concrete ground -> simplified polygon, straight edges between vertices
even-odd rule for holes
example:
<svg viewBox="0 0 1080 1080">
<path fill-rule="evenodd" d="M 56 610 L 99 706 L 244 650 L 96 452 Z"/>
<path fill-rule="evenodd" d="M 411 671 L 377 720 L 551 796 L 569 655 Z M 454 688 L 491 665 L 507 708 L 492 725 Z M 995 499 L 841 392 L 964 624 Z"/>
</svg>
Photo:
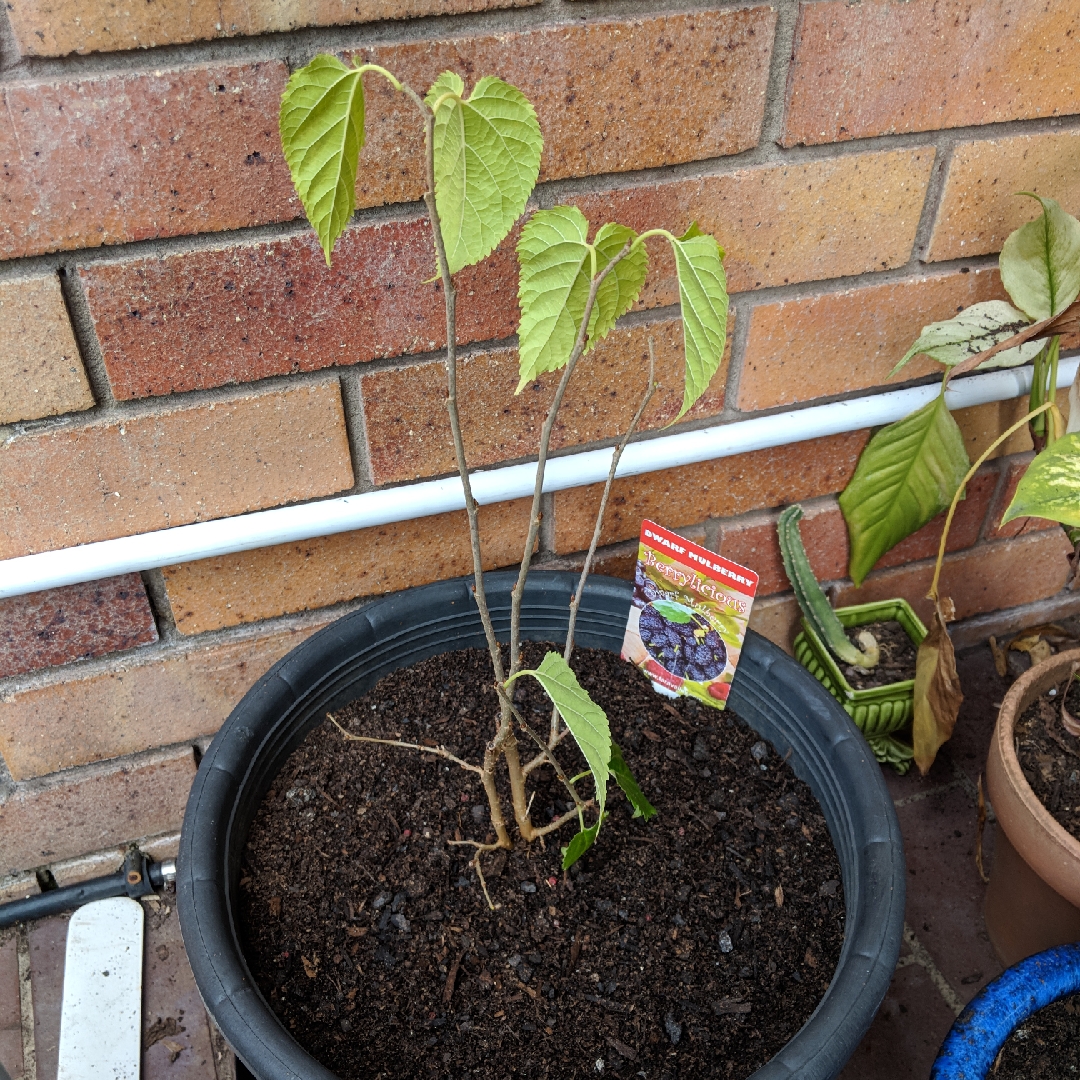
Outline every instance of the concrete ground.
<svg viewBox="0 0 1080 1080">
<path fill-rule="evenodd" d="M 953 739 L 943 748 L 928 777 L 887 775 L 905 840 L 908 876 L 905 940 L 892 985 L 871 1027 L 842 1075 L 843 1080 L 925 1080 L 943 1038 L 963 1004 L 1002 970 L 984 929 L 982 910 L 985 887 L 975 866 L 977 781 L 984 766 L 996 709 L 1008 685 L 994 671 L 989 649 L 984 645 L 958 655 L 965 700 Z M 203 1010 L 183 948 L 172 894 L 146 902 L 142 1080 L 246 1080 Z M 66 918 L 61 915 L 0 934 L 0 1062 L 12 1080 L 56 1080 Z M 992 858 L 992 827 L 988 827 L 983 844 L 987 866 Z"/>
</svg>

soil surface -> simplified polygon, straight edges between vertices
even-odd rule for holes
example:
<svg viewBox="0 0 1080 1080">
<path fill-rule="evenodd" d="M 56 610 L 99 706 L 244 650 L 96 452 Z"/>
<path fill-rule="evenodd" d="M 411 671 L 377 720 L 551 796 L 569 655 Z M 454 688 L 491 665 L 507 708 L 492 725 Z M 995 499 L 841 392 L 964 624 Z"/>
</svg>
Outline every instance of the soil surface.
<svg viewBox="0 0 1080 1080">
<path fill-rule="evenodd" d="M 848 629 L 847 633 L 850 640 L 859 647 L 858 636 L 862 631 L 870 631 L 877 641 L 881 652 L 879 662 L 874 669 L 868 671 L 853 665 L 839 664 L 840 669 L 853 689 L 862 690 L 871 689 L 914 678 L 917 655 L 917 649 L 900 623 L 894 619 L 862 625 Z"/>
<path fill-rule="evenodd" d="M 589 693 L 609 714 L 613 735 L 659 816 L 645 824 L 611 783 L 609 813 L 594 848 L 564 875 L 559 849 L 577 830 L 574 822 L 543 842 L 485 855 L 482 866 L 496 911 L 486 905 L 467 848 L 447 845 L 456 838 L 484 839 L 491 826 L 479 777 L 443 759 L 400 748 L 345 740 L 328 722 L 311 732 L 280 773 L 256 817 L 241 868 L 240 910 L 249 965 L 267 1001 L 303 1047 L 345 1080 L 391 1077 L 564 1078 L 609 1075 L 665 1080 L 747 1076 L 776 1053 L 810 1016 L 830 983 L 843 943 L 844 906 L 839 863 L 818 805 L 806 785 L 736 716 L 683 697 L 672 703 L 655 694 L 641 672 L 607 651 L 578 649 L 572 664 Z M 468 760 L 478 761 L 498 710 L 486 652 L 470 650 L 445 655 L 393 674 L 338 715 L 340 722 L 365 734 L 439 743 Z M 547 822 L 572 804 L 546 764 L 531 775 L 533 822 Z M 547 731 L 551 708 L 534 679 L 516 683 L 515 699 L 537 731 Z M 570 776 L 584 766 L 575 748 L 565 742 L 558 753 Z M 547 647 L 525 646 L 526 666 L 537 666 Z"/>
<path fill-rule="evenodd" d="M 1026 708 L 1017 721 L 1015 729 L 1017 755 L 1024 775 L 1036 796 L 1063 828 L 1080 840 L 1080 740 L 1067 732 L 1061 721 L 1061 690 L 1053 688 Z M 1080 718 L 1080 683 L 1073 679 L 1067 691 L 1066 708 L 1075 717 Z"/>
<path fill-rule="evenodd" d="M 990 1073 L 991 1080 L 1060 1080 L 1071 1077 L 1080 1077 L 1080 994 L 1059 1001 L 1036 1013 L 1014 1031 L 1004 1046 L 994 1067 Z"/>
</svg>

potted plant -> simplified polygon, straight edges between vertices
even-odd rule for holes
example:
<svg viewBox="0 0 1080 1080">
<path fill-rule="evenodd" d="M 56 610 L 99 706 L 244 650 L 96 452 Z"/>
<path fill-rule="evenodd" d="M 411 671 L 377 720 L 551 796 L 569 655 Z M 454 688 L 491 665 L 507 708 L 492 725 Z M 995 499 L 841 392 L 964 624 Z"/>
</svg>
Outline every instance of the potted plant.
<svg viewBox="0 0 1080 1080">
<path fill-rule="evenodd" d="M 542 887 L 572 891 L 573 879 L 609 814 L 608 779 L 614 777 L 636 819 L 647 820 L 655 811 L 611 736 L 609 720 L 569 666 L 575 644 L 616 652 L 622 642 L 633 590 L 628 583 L 588 576 L 618 458 L 654 390 L 652 367 L 637 415 L 615 451 L 582 574 L 528 574 L 539 526 L 544 470 L 555 417 L 574 366 L 635 301 L 647 271 L 646 239 L 662 236 L 674 251 L 684 326 L 686 369 L 682 416 L 707 386 L 724 352 L 727 299 L 720 247 L 693 225 L 680 237 L 659 229 L 640 234 L 611 222 L 589 236 L 589 223 L 573 206 L 536 211 L 523 226 L 517 248 L 520 266 L 519 392 L 544 371 L 563 371 L 540 435 L 536 483 L 524 555 L 517 574 L 482 572 L 477 506 L 472 496 L 456 399 L 455 272 L 492 252 L 524 211 L 539 169 L 542 140 L 533 109 L 519 91 L 496 78 L 481 78 L 469 96 L 455 72 L 441 74 L 424 98 L 383 68 L 320 56 L 293 75 L 282 100 L 281 135 L 296 188 L 327 256 L 349 220 L 364 129 L 363 75 L 382 77 L 414 103 L 424 122 L 428 187 L 425 197 L 447 317 L 447 405 L 473 549 L 473 577 L 382 598 L 316 634 L 272 668 L 233 711 L 202 760 L 185 817 L 177 878 L 178 902 L 188 954 L 204 1001 L 233 1047 L 261 1080 L 333 1076 L 292 1038 L 252 979 L 238 925 L 246 843 L 264 797 L 307 733 L 393 672 L 457 649 L 486 647 L 495 717 L 477 762 L 432 739 L 408 740 L 343 727 L 347 739 L 415 754 L 417 773 L 432 763 L 478 783 L 479 840 L 451 828 L 449 844 L 466 846 L 489 913 L 508 901 L 489 891 L 484 869 L 578 822 L 558 861 L 564 876 L 546 878 Z M 831 912 L 842 887 L 845 913 L 842 953 L 823 1002 L 757 1076 L 833 1076 L 854 1048 L 887 988 L 899 946 L 903 914 L 903 860 L 896 818 L 880 777 L 846 718 L 799 667 L 755 634 L 748 635 L 729 703 L 777 752 L 775 762 L 763 740 L 747 760 L 755 777 L 787 760 L 818 798 L 835 839 L 843 881 L 825 882 L 812 905 Z M 372 897 L 378 923 L 360 926 L 350 900 L 345 928 L 353 939 L 395 928 L 409 935 L 408 890 Z M 526 675 L 547 694 L 551 722 L 541 734 L 523 713 Z M 563 801 L 544 821 L 533 801 L 542 769 L 549 769 Z M 522 986 L 517 1000 L 539 1000 L 518 955 L 507 962 L 514 974 L 490 976 Z M 760 900 L 748 901 L 740 868 L 733 903 L 753 926 L 761 922 Z M 549 651 L 530 669 L 522 664 L 526 641 L 564 642 L 563 652 Z M 742 919 L 710 942 L 719 959 L 735 952 Z M 444 1004 L 450 1001 L 472 940 L 445 972 Z M 770 911 L 784 907 L 784 890 L 766 867 Z M 669 1012 L 662 1027 L 673 1047 L 682 1038 L 683 1022 Z M 749 1007 L 726 999 L 712 1006 L 716 1015 L 745 1014 Z M 302 955 L 304 974 L 317 981 L 320 960 Z M 568 776 L 574 743 L 586 768 Z M 571 970 L 589 940 L 573 939 Z M 635 1051 L 614 1038 L 615 1052 L 632 1061 Z M 649 865 L 662 878 L 678 859 Z M 537 747 L 528 762 L 519 753 L 523 742 Z M 789 856 L 781 846 L 761 866 Z M 395 834 L 405 850 L 412 828 Z M 335 1038 L 352 1030 L 345 1014 Z M 327 963 L 346 964 L 344 947 Z M 752 830 L 769 824 L 750 813 Z M 808 941 L 805 964 L 818 964 Z"/>
<path fill-rule="evenodd" d="M 909 770 L 913 754 L 910 742 L 897 737 L 912 721 L 915 652 L 926 635 L 926 629 L 906 600 L 896 599 L 838 608 L 834 611 L 813 573 L 798 530 L 803 511 L 797 503 L 783 510 L 778 521 L 778 538 L 784 566 L 803 615 L 802 629 L 793 642 L 793 655 L 835 697 L 863 733 L 879 762 L 891 764 L 901 776 Z M 879 642 L 873 632 L 876 627 L 883 640 Z M 848 630 L 860 631 L 849 636 Z"/>
<path fill-rule="evenodd" d="M 1063 1060 L 1069 1049 L 1075 1049 L 1075 1008 L 1064 999 L 1080 991 L 1080 945 L 1070 944 L 1045 951 L 1017 963 L 983 988 L 955 1021 L 934 1064 L 930 1080 L 982 1080 L 989 1075 L 1005 1080 L 1018 1080 L 1032 1076 L 1030 1065 L 1044 1066 L 1039 1076 L 1063 1075 L 1075 1063 Z M 1031 1020 L 1057 1020 L 1054 1031 L 1047 1030 L 1043 1039 L 1031 1038 L 1032 1032 L 1023 1030 Z"/>
</svg>

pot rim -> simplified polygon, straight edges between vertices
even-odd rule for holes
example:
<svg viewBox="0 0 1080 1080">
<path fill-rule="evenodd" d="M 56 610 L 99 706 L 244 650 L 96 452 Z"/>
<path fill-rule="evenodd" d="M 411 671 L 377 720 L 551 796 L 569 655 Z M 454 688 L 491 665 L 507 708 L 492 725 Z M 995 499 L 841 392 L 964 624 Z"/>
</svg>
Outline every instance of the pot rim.
<svg viewBox="0 0 1080 1080">
<path fill-rule="evenodd" d="M 177 902 L 185 945 L 203 1002 L 232 1047 L 261 1080 L 338 1080 L 294 1041 L 260 994 L 244 960 L 232 906 L 247 823 L 284 759 L 327 710 L 355 697 L 391 670 L 453 648 L 484 644 L 469 577 L 384 596 L 311 636 L 271 668 L 234 709 L 204 756 L 189 798 L 178 855 Z M 793 659 L 752 631 L 747 636 L 729 703 L 810 785 L 826 817 L 843 872 L 846 911 L 845 940 L 831 983 L 810 1018 L 751 1080 L 826 1080 L 835 1077 L 860 1042 L 891 982 L 902 937 L 906 875 L 899 824 L 878 764 L 855 725 L 823 687 Z M 633 591 L 630 582 L 594 575 L 587 584 L 578 613 L 577 642 L 618 651 Z M 578 574 L 538 571 L 527 580 L 522 624 L 522 638 L 551 641 L 563 635 Z M 515 573 L 499 572 L 484 575 L 489 605 L 499 640 L 505 640 Z"/>
<path fill-rule="evenodd" d="M 1023 774 L 1015 749 L 1015 724 L 1024 709 L 1049 688 L 1058 684 L 1074 662 L 1080 664 L 1079 648 L 1056 654 L 1030 669 L 1017 679 L 1002 701 L 991 742 L 987 765 L 987 787 L 996 818 L 1017 851 L 1038 875 L 1073 905 L 1080 907 L 1080 842 L 1059 823 L 1037 797 Z"/>
</svg>

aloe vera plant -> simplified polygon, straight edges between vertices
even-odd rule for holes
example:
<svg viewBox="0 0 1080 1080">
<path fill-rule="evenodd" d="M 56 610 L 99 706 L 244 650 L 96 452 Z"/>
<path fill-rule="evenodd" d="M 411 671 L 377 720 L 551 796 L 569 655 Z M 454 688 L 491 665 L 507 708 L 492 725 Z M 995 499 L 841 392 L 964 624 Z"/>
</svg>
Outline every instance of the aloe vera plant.
<svg viewBox="0 0 1080 1080">
<path fill-rule="evenodd" d="M 821 588 L 811 567 L 802 541 L 798 523 L 803 516 L 802 506 L 796 504 L 786 508 L 781 514 L 778 521 L 779 544 L 785 569 L 801 611 L 820 639 L 838 659 L 845 663 L 867 669 L 875 668 L 879 661 L 879 647 L 872 633 L 867 630 L 860 631 L 858 638 L 861 649 L 852 643 Z"/>
<path fill-rule="evenodd" d="M 609 777 L 613 777 L 639 817 L 655 814 L 610 735 L 607 718 L 578 682 L 570 666 L 578 604 L 591 567 L 619 458 L 656 389 L 652 341 L 646 386 L 637 412 L 613 453 L 591 543 L 572 602 L 564 654 L 550 652 L 535 671 L 521 668 L 521 601 L 540 524 L 540 502 L 552 430 L 569 381 L 577 365 L 635 304 L 647 276 L 649 240 L 665 241 L 673 251 L 678 277 L 686 357 L 681 418 L 707 388 L 721 361 L 725 344 L 728 302 L 722 248 L 693 223 L 679 236 L 660 228 L 640 233 L 613 221 L 594 228 L 576 206 L 557 206 L 531 213 L 518 240 L 520 325 L 518 394 L 545 372 L 562 372 L 541 432 L 529 527 L 512 601 L 509 660 L 505 665 L 486 604 L 477 507 L 470 482 L 457 403 L 456 272 L 489 256 L 505 239 L 525 211 L 539 174 L 544 139 L 534 110 L 521 91 L 492 75 L 478 80 L 469 94 L 459 73 L 443 71 L 424 96 L 375 63 L 350 66 L 334 56 L 318 56 L 291 76 L 281 104 L 280 133 L 292 180 L 329 265 L 336 241 L 349 226 L 365 133 L 364 78 L 383 78 L 414 105 L 425 133 L 426 207 L 432 235 L 435 277 L 441 282 L 446 314 L 447 408 L 470 534 L 476 598 L 501 704 L 482 763 L 462 761 L 446 750 L 389 740 L 395 745 L 442 756 L 480 775 L 487 797 L 495 842 L 461 841 L 477 849 L 473 863 L 486 893 L 479 855 L 513 843 L 496 782 L 496 767 L 503 762 L 508 772 L 513 821 L 521 840 L 530 841 L 556 831 L 576 816 L 580 830 L 563 852 L 567 868 L 592 845 L 605 817 Z M 573 809 L 540 828 L 530 820 L 527 784 L 530 773 L 544 763 L 551 765 L 573 799 Z M 538 680 L 553 704 L 550 731 L 535 732 L 514 706 L 510 686 L 524 675 Z M 589 767 L 582 776 L 568 777 L 555 754 L 567 734 L 575 740 Z M 518 739 L 535 744 L 535 756 L 523 763 Z M 592 780 L 592 796 L 577 791 L 586 776 Z"/>
<path fill-rule="evenodd" d="M 1050 197 L 1021 192 L 1039 202 L 1042 214 L 1008 236 L 999 258 L 1000 277 L 1012 303 L 999 300 L 974 304 L 951 319 L 927 325 L 895 366 L 894 375 L 915 355 L 929 355 L 945 368 L 939 395 L 926 406 L 875 433 L 862 453 L 855 472 L 839 501 L 850 534 L 850 578 L 859 585 L 884 553 L 948 508 L 930 599 L 936 604 L 933 626 L 920 648 L 916 677 L 914 738 L 916 762 L 924 774 L 951 731 L 962 699 L 945 625 L 952 605 L 936 591 L 949 528 L 955 508 L 975 470 L 1005 439 L 1027 423 L 1038 455 L 1020 483 L 1002 522 L 1027 514 L 1061 522 L 1073 547 L 1070 588 L 1080 588 L 1080 433 L 1080 371 L 1071 389 L 1068 427 L 1055 404 L 1061 334 L 1080 326 L 1080 222 Z M 1028 415 L 1000 436 L 972 466 L 959 428 L 948 407 L 945 396 L 951 379 L 970 371 L 1033 363 Z"/>
</svg>

